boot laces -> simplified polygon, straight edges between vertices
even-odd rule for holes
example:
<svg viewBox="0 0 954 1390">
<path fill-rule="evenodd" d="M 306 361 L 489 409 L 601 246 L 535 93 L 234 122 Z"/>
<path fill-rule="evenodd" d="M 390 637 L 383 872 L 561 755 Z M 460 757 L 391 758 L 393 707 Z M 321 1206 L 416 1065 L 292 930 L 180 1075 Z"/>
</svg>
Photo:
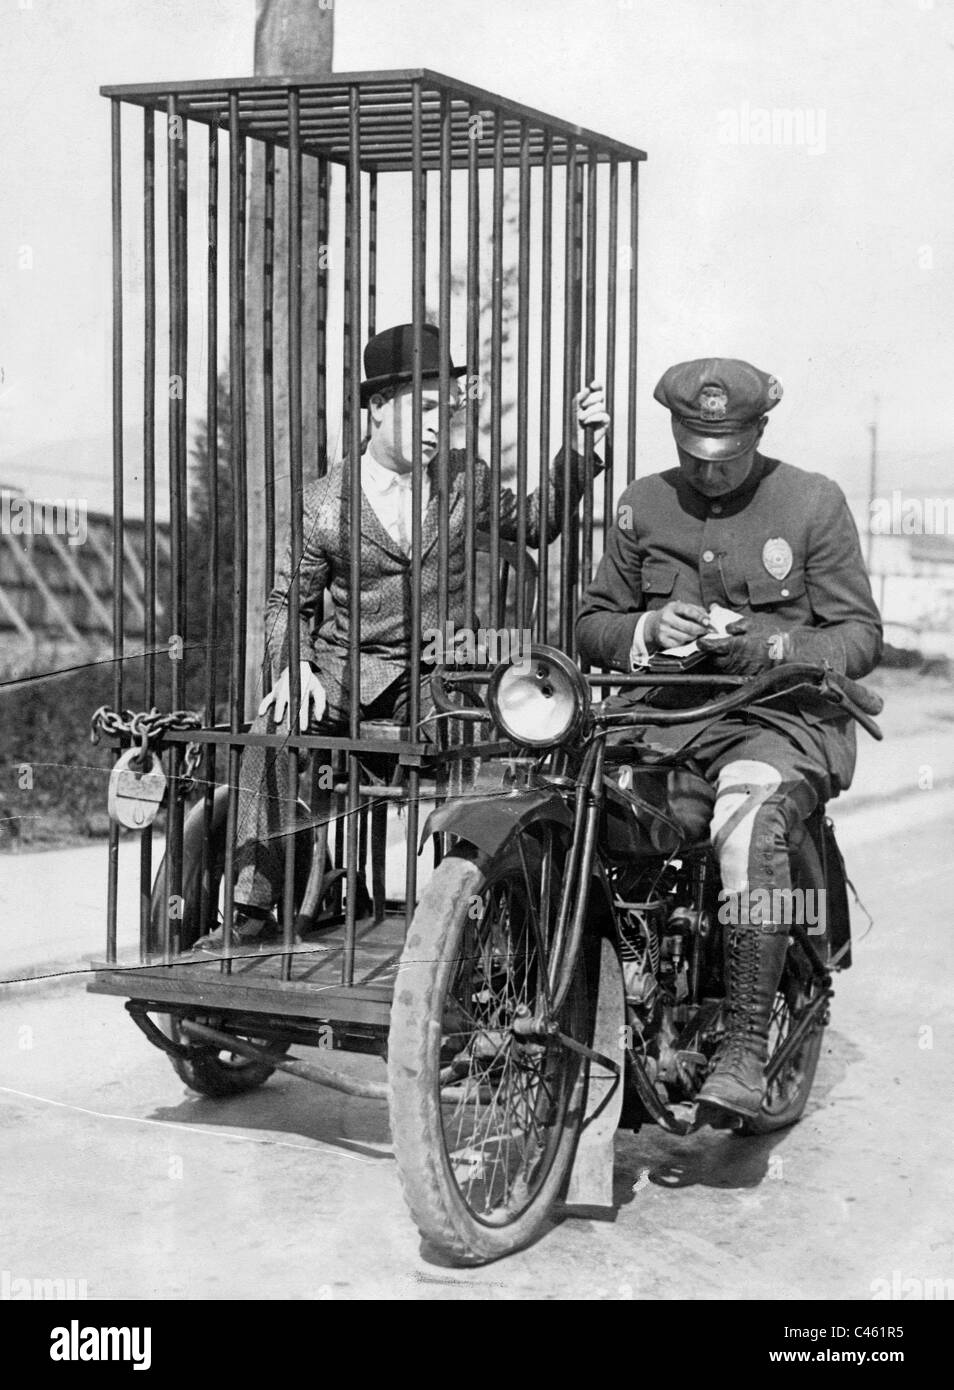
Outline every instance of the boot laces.
<svg viewBox="0 0 954 1390">
<path fill-rule="evenodd" d="M 730 978 L 726 983 L 728 995 L 727 1006 L 726 1033 L 719 1051 L 722 1062 L 742 1061 L 750 1049 L 750 1037 L 756 1030 L 756 1021 L 753 1015 L 752 1004 L 758 976 L 759 956 L 755 933 L 748 931 L 736 931 L 730 936 L 728 949 Z"/>
</svg>

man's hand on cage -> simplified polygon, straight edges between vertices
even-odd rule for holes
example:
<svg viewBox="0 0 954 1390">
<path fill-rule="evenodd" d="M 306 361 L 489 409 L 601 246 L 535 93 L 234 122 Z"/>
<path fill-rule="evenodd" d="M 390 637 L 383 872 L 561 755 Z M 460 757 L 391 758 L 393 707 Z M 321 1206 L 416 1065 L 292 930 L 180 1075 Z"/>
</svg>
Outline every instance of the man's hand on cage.
<svg viewBox="0 0 954 1390">
<path fill-rule="evenodd" d="M 300 697 L 299 724 L 300 732 L 305 733 L 309 727 L 311 706 L 314 708 L 314 718 L 316 722 L 322 718 L 327 704 L 327 696 L 323 685 L 307 661 L 300 661 Z M 274 723 L 290 732 L 291 724 L 289 668 L 285 668 L 271 692 L 264 698 L 259 707 L 259 714 L 265 714 L 271 707 Z"/>
<path fill-rule="evenodd" d="M 605 436 L 610 423 L 610 416 L 606 409 L 604 387 L 599 381 L 593 381 L 588 388 L 578 393 L 574 398 L 574 407 L 579 428 L 578 442 L 577 446 L 578 452 L 583 452 L 584 444 L 584 429 L 592 426 L 594 446 L 599 445 Z"/>
</svg>

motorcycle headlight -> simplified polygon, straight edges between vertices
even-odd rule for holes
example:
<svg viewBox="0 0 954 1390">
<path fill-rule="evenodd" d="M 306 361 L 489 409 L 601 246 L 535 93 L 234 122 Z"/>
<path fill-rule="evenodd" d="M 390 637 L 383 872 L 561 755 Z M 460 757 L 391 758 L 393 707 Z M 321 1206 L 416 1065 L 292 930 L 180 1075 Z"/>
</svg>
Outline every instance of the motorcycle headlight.
<svg viewBox="0 0 954 1390">
<path fill-rule="evenodd" d="M 589 687 L 575 663 L 560 650 L 541 644 L 532 644 L 528 659 L 519 664 L 503 663 L 492 673 L 487 690 L 487 704 L 498 727 L 514 742 L 524 746 L 542 748 L 565 742 L 580 731 L 590 707 Z"/>
</svg>

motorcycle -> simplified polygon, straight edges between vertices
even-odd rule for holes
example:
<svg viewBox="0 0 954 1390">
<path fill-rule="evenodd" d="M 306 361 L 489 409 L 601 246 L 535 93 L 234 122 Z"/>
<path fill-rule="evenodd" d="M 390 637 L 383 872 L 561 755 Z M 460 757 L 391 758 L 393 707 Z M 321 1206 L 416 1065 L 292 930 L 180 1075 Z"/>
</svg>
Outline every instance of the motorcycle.
<svg viewBox="0 0 954 1390">
<path fill-rule="evenodd" d="M 687 1139 L 705 1119 L 695 1101 L 725 1028 L 725 989 L 719 873 L 707 832 L 715 794 L 685 751 L 662 756 L 640 738 L 643 728 L 718 719 L 771 698 L 807 691 L 859 722 L 877 739 L 880 697 L 827 668 L 793 663 L 750 679 L 685 675 L 586 676 L 558 649 L 536 644 L 523 666 L 500 665 L 489 676 L 441 669 L 432 680 L 439 709 L 448 720 L 491 720 L 520 752 L 506 761 L 504 783 L 448 799 L 430 814 L 421 836 L 442 835 L 448 848 L 419 901 L 404 947 L 394 992 L 388 1048 L 392 1135 L 407 1203 L 423 1238 L 456 1263 L 476 1265 L 530 1244 L 561 1199 L 568 1206 L 612 1204 L 612 1140 L 617 1128 L 653 1123 Z M 790 847 L 793 896 L 812 893 L 825 910 L 812 921 L 792 920 L 786 961 L 772 1010 L 764 1095 L 758 1116 L 737 1120 L 742 1135 L 763 1135 L 797 1122 L 808 1102 L 829 1018 L 833 974 L 851 964 L 846 870 L 824 807 L 819 807 Z M 723 690 L 692 708 L 658 708 L 590 698 L 612 684 Z M 451 694 L 467 688 L 469 708 L 451 703 Z"/>
</svg>

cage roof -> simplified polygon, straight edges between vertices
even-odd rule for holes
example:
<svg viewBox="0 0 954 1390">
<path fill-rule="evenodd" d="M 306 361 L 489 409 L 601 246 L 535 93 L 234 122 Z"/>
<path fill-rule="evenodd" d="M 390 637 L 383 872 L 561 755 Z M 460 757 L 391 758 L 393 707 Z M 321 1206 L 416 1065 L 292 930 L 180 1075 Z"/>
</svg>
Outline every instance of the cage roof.
<svg viewBox="0 0 954 1390">
<path fill-rule="evenodd" d="M 549 143 L 553 164 L 565 164 L 573 148 L 582 159 L 633 161 L 646 159 L 644 151 L 428 69 L 406 70 L 338 73 L 327 76 L 275 76 L 101 87 L 102 96 L 228 129 L 231 98 L 237 99 L 239 129 L 247 136 L 287 148 L 289 141 L 289 91 L 298 91 L 300 143 L 302 152 L 345 164 L 350 160 L 351 91 L 357 91 L 360 161 L 362 169 L 399 172 L 413 168 L 413 105 L 415 88 L 420 90 L 422 168 L 439 168 L 444 104 L 450 124 L 451 167 L 466 167 L 473 140 L 477 143 L 479 165 L 493 165 L 499 129 L 505 165 L 519 164 L 524 137 L 530 165 L 543 164 Z"/>
</svg>

